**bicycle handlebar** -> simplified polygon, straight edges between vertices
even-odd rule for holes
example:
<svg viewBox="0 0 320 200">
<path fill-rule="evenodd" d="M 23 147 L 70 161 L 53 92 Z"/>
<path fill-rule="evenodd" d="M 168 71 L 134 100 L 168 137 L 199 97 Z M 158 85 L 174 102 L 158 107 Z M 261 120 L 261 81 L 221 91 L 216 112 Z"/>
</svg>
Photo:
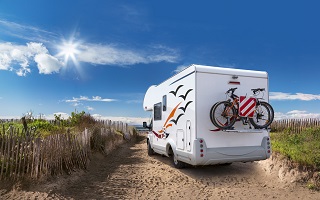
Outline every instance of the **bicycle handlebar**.
<svg viewBox="0 0 320 200">
<path fill-rule="evenodd" d="M 237 88 L 230 88 L 226 93 L 227 95 L 230 91 L 233 95 L 234 92 Z"/>
<path fill-rule="evenodd" d="M 234 94 L 234 93 L 237 88 L 231 88 L 225 93 L 228 94 L 229 94 L 230 91 L 231 93 L 230 97 L 233 99 L 238 98 L 238 96 Z"/>
<path fill-rule="evenodd" d="M 251 89 L 255 95 L 257 92 L 264 91 L 265 91 L 265 88 L 257 88 L 255 89 Z"/>
</svg>

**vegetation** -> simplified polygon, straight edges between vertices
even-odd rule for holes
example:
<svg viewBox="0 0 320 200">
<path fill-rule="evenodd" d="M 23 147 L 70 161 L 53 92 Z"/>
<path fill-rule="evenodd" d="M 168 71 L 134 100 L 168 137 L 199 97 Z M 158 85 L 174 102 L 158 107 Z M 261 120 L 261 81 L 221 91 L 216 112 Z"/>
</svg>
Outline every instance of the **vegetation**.
<svg viewBox="0 0 320 200">
<path fill-rule="evenodd" d="M 278 152 L 286 156 L 293 161 L 299 163 L 303 165 L 312 166 L 319 170 L 320 168 L 320 128 L 319 127 L 315 128 L 308 128 L 304 130 L 299 133 L 291 133 L 290 129 L 285 130 L 281 132 L 271 132 L 272 144 L 273 151 Z"/>
<path fill-rule="evenodd" d="M 320 171 L 319 173 L 320 167 L 320 127 L 312 127 L 300 129 L 298 132 L 293 132 L 291 127 L 290 127 L 278 132 L 271 132 L 272 144 L 273 151 L 278 152 L 283 155 L 287 157 L 291 160 L 303 166 L 307 166 L 311 167 L 311 173 L 314 173 L 312 178 L 307 182 L 307 188 L 314 190 L 320 190 Z"/>
<path fill-rule="evenodd" d="M 35 135 L 44 137 L 52 134 L 78 131 L 82 131 L 86 128 L 94 128 L 97 123 L 95 119 L 91 115 L 84 112 L 85 111 L 79 112 L 72 112 L 70 117 L 68 119 L 64 119 L 59 115 L 55 115 L 55 119 L 53 120 L 36 119 L 33 117 L 32 110 L 23 116 L 21 120 L 18 120 L 9 122 L 5 122 L 0 125 L 2 125 L 0 133 L 4 134 L 10 132 L 10 128 L 15 134 L 22 135 Z"/>
</svg>

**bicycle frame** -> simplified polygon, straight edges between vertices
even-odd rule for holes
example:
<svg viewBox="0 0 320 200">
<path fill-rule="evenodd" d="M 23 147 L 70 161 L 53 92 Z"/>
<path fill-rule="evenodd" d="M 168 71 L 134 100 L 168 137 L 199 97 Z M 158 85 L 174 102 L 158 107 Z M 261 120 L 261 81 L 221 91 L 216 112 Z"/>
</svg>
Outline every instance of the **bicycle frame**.
<svg viewBox="0 0 320 200">
<path fill-rule="evenodd" d="M 228 114 L 233 107 L 234 107 L 236 111 L 236 115 L 234 116 L 229 116 L 230 118 L 235 117 L 237 119 L 241 119 L 244 125 L 248 124 L 248 117 L 241 117 L 239 114 L 239 98 L 238 96 L 234 94 L 234 91 L 238 88 L 233 88 L 229 90 L 225 93 L 229 93 L 231 91 L 230 99 L 228 100 L 231 104 L 231 101 L 232 103 L 231 106 L 226 106 L 224 113 L 224 116 L 228 116 Z M 251 127 L 251 125 L 249 122 L 249 126 Z M 230 100 L 232 99 L 232 101 Z"/>
</svg>

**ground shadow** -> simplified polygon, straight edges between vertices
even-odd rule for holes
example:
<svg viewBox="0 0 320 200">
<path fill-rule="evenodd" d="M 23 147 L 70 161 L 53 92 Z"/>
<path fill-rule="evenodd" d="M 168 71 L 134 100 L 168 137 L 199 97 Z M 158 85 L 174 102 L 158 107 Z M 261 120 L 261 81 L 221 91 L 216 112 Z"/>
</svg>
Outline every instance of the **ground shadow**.
<svg viewBox="0 0 320 200">
<path fill-rule="evenodd" d="M 122 144 L 112 151 L 111 151 L 109 155 L 104 155 L 100 153 L 94 153 L 92 156 L 87 170 L 80 172 L 75 172 L 70 175 L 65 175 L 58 177 L 54 177 L 50 180 L 44 183 L 37 183 L 29 185 L 30 182 L 23 184 L 22 190 L 33 192 L 47 192 L 49 197 L 61 199 L 105 199 L 110 193 L 110 198 L 117 199 L 126 194 L 126 191 L 117 189 L 117 179 L 110 180 L 110 175 L 114 173 L 118 168 L 127 165 L 133 165 L 141 162 L 140 157 L 131 157 L 141 150 L 134 148 L 135 144 L 140 142 L 146 138 L 139 136 L 132 141 L 128 141 Z M 119 189 L 124 187 L 119 185 Z M 40 184 L 44 184 L 42 188 Z"/>
<path fill-rule="evenodd" d="M 197 181 L 204 181 L 209 180 L 215 182 L 219 182 L 220 184 L 224 181 L 227 185 L 228 181 L 236 180 L 241 180 L 245 181 L 257 177 L 258 174 L 261 178 L 266 176 L 266 175 L 260 165 L 256 162 L 250 162 L 244 163 L 240 162 L 236 162 L 229 165 L 216 165 L 198 166 L 194 166 L 188 165 L 184 168 L 178 170 L 189 177 Z M 158 155 L 153 155 L 154 158 L 164 164 L 174 168 L 172 163 L 171 158 L 164 156 Z"/>
</svg>

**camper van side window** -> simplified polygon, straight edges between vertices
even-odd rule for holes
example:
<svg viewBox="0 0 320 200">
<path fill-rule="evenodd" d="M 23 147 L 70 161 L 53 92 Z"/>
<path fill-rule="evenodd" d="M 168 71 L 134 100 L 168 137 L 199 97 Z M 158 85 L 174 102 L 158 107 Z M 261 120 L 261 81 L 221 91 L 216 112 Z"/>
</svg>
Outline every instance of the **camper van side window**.
<svg viewBox="0 0 320 200">
<path fill-rule="evenodd" d="M 155 122 L 157 120 L 161 120 L 162 116 L 162 103 L 160 102 L 156 104 L 154 104 L 154 118 Z"/>
<path fill-rule="evenodd" d="M 163 111 L 166 111 L 167 109 L 167 96 L 165 95 L 164 94 L 162 102 L 163 104 Z"/>
</svg>

